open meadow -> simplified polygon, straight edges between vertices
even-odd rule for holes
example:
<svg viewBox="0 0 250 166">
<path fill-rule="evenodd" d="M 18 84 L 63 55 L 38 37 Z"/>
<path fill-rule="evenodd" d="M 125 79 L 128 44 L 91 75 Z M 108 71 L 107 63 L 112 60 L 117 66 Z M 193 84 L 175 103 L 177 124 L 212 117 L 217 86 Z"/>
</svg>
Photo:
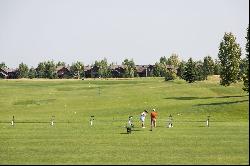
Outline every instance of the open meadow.
<svg viewBox="0 0 250 166">
<path fill-rule="evenodd" d="M 190 84 L 180 80 L 165 82 L 163 78 L 138 78 L 117 80 L 113 79 L 60 80 L 0 80 L 0 164 L 122 164 L 231 164 L 249 164 L 249 95 L 242 90 L 242 83 L 234 84 L 228 87 L 220 86 L 218 77 L 214 76 L 207 80 Z M 154 107 L 158 113 L 157 127 L 150 131 L 150 115 L 146 115 L 146 128 L 142 128 L 139 119 L 140 113 L 145 109 L 151 112 Z M 129 116 L 133 116 L 134 127 L 131 134 L 127 134 L 125 126 Z M 168 120 L 170 113 L 173 117 L 173 128 L 167 128 Z M 89 121 L 92 114 L 95 118 L 91 127 Z M 54 126 L 50 125 L 52 116 L 54 116 Z M 10 124 L 14 115 L 14 127 Z M 209 115 L 209 126 L 205 123 Z"/>
</svg>

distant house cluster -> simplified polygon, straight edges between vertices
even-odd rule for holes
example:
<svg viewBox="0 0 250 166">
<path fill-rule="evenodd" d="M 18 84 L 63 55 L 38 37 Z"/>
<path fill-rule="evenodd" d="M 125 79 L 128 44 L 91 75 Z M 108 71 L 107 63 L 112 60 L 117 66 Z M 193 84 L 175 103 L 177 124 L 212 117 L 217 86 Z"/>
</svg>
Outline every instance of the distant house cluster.
<svg viewBox="0 0 250 166">
<path fill-rule="evenodd" d="M 148 77 L 153 76 L 153 71 L 155 67 L 155 65 L 135 65 L 135 72 L 138 77 Z M 82 69 L 81 73 L 84 73 L 84 78 L 96 78 L 100 77 L 98 71 L 99 71 L 99 67 L 95 65 L 88 65 L 83 67 L 85 68 L 83 69 Z M 111 77 L 116 78 L 120 78 L 124 77 L 125 70 L 126 66 L 124 65 L 111 65 L 107 67 L 111 73 Z M 0 68 L 0 76 L 1 78 L 10 79 L 14 79 L 18 78 L 18 74 L 19 70 L 18 69 Z M 68 77 L 72 74 L 71 71 L 70 66 L 57 66 L 55 70 L 55 74 L 56 73 L 58 78 L 62 79 L 63 78 L 70 78 Z M 167 65 L 166 68 L 169 69 L 174 69 L 174 67 L 170 65 Z"/>
</svg>

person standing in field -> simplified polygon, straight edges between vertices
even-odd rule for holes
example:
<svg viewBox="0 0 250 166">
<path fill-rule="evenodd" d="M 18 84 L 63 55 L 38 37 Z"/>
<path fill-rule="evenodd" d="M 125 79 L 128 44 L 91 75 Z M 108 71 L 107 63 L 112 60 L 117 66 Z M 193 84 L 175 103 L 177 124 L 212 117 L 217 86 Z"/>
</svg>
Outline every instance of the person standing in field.
<svg viewBox="0 0 250 166">
<path fill-rule="evenodd" d="M 154 108 L 153 111 L 151 113 L 151 130 L 152 132 L 152 128 L 155 127 L 156 127 L 156 123 L 157 113 Z"/>
<path fill-rule="evenodd" d="M 145 128 L 145 118 L 148 112 L 145 110 L 141 113 L 140 118 L 141 123 L 142 121 L 142 128 Z"/>
</svg>

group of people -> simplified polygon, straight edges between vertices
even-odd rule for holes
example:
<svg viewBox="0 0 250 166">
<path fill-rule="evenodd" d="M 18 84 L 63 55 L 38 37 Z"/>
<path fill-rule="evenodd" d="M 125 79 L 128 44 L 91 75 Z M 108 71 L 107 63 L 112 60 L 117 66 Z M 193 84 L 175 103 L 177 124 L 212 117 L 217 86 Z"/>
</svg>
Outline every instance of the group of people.
<svg viewBox="0 0 250 166">
<path fill-rule="evenodd" d="M 151 119 L 151 132 L 152 130 L 152 129 L 156 127 L 156 125 L 157 113 L 155 109 L 152 109 L 152 111 L 150 115 Z M 127 125 L 125 126 L 127 129 L 127 133 L 131 133 L 132 129 L 134 126 L 132 120 L 133 116 L 129 116 L 129 119 Z M 145 109 L 140 115 L 140 120 L 142 124 L 141 123 L 143 129 L 144 127 L 145 129 L 145 119 L 148 113 L 147 109 L 146 111 Z"/>
<path fill-rule="evenodd" d="M 153 127 L 156 127 L 157 111 L 156 113 L 155 109 L 153 109 L 150 115 L 151 119 L 151 131 Z M 140 120 L 142 124 L 142 128 L 145 128 L 145 121 L 146 115 L 149 113 L 147 112 L 149 111 L 145 110 L 141 113 L 140 118 Z"/>
</svg>

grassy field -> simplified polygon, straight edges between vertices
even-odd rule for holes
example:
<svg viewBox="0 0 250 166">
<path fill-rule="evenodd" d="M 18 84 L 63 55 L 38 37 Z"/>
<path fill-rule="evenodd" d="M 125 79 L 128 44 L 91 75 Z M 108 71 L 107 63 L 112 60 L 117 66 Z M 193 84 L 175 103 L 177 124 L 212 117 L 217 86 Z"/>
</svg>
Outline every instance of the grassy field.
<svg viewBox="0 0 250 166">
<path fill-rule="evenodd" d="M 209 80 L 190 84 L 180 80 L 165 82 L 163 78 L 139 78 L 128 80 L 0 80 L 0 164 L 121 164 L 244 164 L 249 164 L 249 95 L 242 90 L 242 82 L 226 87 L 220 86 L 218 78 L 210 76 Z M 150 116 L 146 116 L 146 128 L 140 128 L 139 115 L 145 109 L 151 111 L 154 107 L 158 113 L 157 127 L 150 131 Z M 135 127 L 131 134 L 127 134 L 124 128 L 131 114 Z M 171 113 L 174 119 L 173 128 L 167 128 L 168 117 Z M 95 116 L 94 125 L 90 126 L 89 119 L 91 115 Z M 55 125 L 50 126 L 51 116 L 55 116 Z M 210 116 L 210 127 L 206 126 L 207 116 Z M 11 127 L 11 120 L 15 115 L 15 125 Z"/>
</svg>

